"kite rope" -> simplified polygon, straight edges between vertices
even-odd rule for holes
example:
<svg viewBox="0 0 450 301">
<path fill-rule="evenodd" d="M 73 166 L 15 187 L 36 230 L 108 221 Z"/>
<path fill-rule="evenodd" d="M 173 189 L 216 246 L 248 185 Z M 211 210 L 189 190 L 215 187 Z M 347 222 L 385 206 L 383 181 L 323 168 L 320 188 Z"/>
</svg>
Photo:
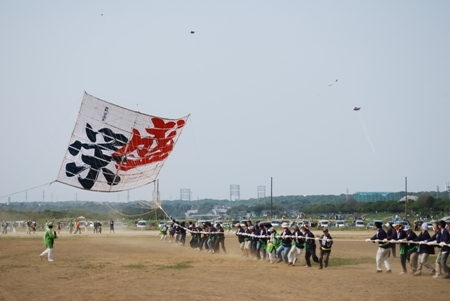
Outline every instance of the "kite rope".
<svg viewBox="0 0 450 301">
<path fill-rule="evenodd" d="M 26 192 L 26 191 L 35 189 L 45 186 L 49 185 L 47 186 L 49 186 L 54 183 L 57 182 L 56 180 L 45 184 L 44 184 L 30 188 L 22 190 L 22 191 L 15 192 L 7 195 L 1 196 L 0 195 L 0 199 L 11 196 L 21 193 Z"/>
</svg>

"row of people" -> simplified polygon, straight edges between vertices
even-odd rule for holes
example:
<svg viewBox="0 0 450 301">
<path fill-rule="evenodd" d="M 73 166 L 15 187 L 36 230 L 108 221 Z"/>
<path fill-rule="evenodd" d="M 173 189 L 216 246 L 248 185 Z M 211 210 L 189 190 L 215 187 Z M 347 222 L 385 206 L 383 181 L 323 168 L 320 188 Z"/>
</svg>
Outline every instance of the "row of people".
<svg viewBox="0 0 450 301">
<path fill-rule="evenodd" d="M 219 224 L 214 225 L 209 222 L 203 224 L 199 223 L 195 224 L 190 221 L 186 228 L 185 222 L 178 223 L 175 219 L 170 226 L 164 225 L 160 226 L 160 240 L 167 241 L 167 233 L 169 233 L 169 243 L 173 243 L 184 246 L 186 238 L 186 232 L 190 232 L 191 236 L 189 243 L 190 248 L 197 251 L 202 251 L 204 248 L 207 252 L 214 253 L 218 253 L 221 249 L 226 255 L 225 238 L 225 229 Z"/>
<path fill-rule="evenodd" d="M 305 256 L 306 267 L 311 267 L 311 259 L 315 262 L 319 263 L 319 269 L 328 267 L 333 240 L 329 232 L 328 228 L 323 228 L 323 235 L 318 239 L 319 245 L 319 256 L 316 255 L 316 239 L 306 224 L 300 228 L 294 224 L 292 232 L 286 222 L 282 223 L 281 227 L 282 229 L 280 233 L 269 223 L 261 223 L 257 225 L 253 225 L 249 221 L 245 226 L 237 225 L 236 233 L 240 246 L 243 258 L 252 257 L 256 260 L 265 260 L 267 256 L 270 263 L 279 263 L 283 261 L 289 266 L 295 266 L 300 255 L 304 252 Z"/>
<path fill-rule="evenodd" d="M 415 276 L 421 276 L 424 266 L 434 278 L 443 278 L 450 279 L 450 269 L 447 263 L 448 256 L 450 251 L 450 234 L 445 221 L 442 220 L 433 224 L 434 235 L 430 235 L 428 231 L 428 223 L 423 223 L 421 227 L 421 231 L 418 236 L 409 226 L 404 226 L 398 222 L 393 228 L 392 233 L 387 233 L 382 227 L 382 223 L 378 222 L 374 223 L 377 230 L 374 236 L 365 240 L 379 243 L 376 255 L 376 265 L 377 273 L 382 273 L 382 264 L 383 262 L 387 273 L 392 273 L 389 258 L 394 245 L 400 244 L 399 250 L 402 269 L 401 274 L 407 274 L 407 268 L 406 262 L 408 259 L 411 269 L 411 273 Z M 428 261 L 429 256 L 435 253 L 435 248 L 439 249 L 434 268 Z"/>
<path fill-rule="evenodd" d="M 289 228 L 287 223 L 283 223 L 279 234 L 269 223 L 261 223 L 253 226 L 249 220 L 245 226 L 236 225 L 236 233 L 242 254 L 246 258 L 251 257 L 257 260 L 265 260 L 267 257 L 270 263 L 280 262 L 284 261 L 287 265 L 294 266 L 301 254 L 305 254 L 306 267 L 311 267 L 311 259 L 319 264 L 319 269 L 328 266 L 333 241 L 328 229 L 324 227 L 322 236 L 317 239 L 307 226 L 300 227 L 294 226 L 292 232 Z M 378 242 L 379 246 L 376 257 L 377 274 L 382 271 L 381 265 L 383 261 L 388 274 L 392 272 L 389 262 L 389 257 L 396 244 L 399 244 L 400 261 L 402 268 L 401 274 L 407 274 L 406 262 L 409 260 L 412 272 L 416 276 L 421 275 L 424 266 L 436 278 L 450 278 L 450 270 L 446 263 L 450 252 L 450 238 L 445 221 L 439 221 L 433 225 L 435 232 L 432 236 L 428 233 L 428 226 L 425 222 L 421 228 L 421 232 L 418 236 L 409 226 L 404 226 L 399 222 L 385 233 L 382 223 L 376 222 L 377 231 L 374 236 L 366 241 Z M 220 225 L 214 225 L 207 223 L 203 226 L 190 223 L 188 227 L 180 226 L 185 230 L 191 233 L 190 247 L 197 250 L 202 250 L 203 246 L 211 252 L 217 252 L 219 244 L 223 242 L 223 249 L 225 253 L 223 229 Z M 428 263 L 429 254 L 435 254 L 435 247 L 439 249 L 434 267 Z M 316 255 L 316 239 L 319 244 L 319 256 Z M 181 225 L 173 222 L 174 231 L 177 232 L 176 228 Z"/>
<path fill-rule="evenodd" d="M 323 228 L 323 234 L 318 240 L 320 247 L 319 249 L 320 253 L 318 257 L 316 254 L 316 239 L 314 235 L 306 225 L 300 228 L 296 224 L 291 232 L 287 223 L 282 223 L 282 230 L 279 234 L 276 229 L 269 223 L 260 223 L 256 225 L 251 224 L 248 220 L 246 225 L 242 226 L 238 223 L 235 233 L 238 239 L 241 251 L 244 258 L 253 258 L 256 260 L 266 260 L 266 257 L 270 263 L 278 263 L 283 261 L 289 266 L 295 266 L 300 256 L 304 251 L 305 255 L 306 267 L 311 267 L 311 259 L 315 262 L 319 263 L 319 269 L 328 266 L 333 240 L 327 228 Z M 190 222 L 187 228 L 184 222 L 178 223 L 174 220 L 170 227 L 164 225 L 160 227 L 160 240 L 167 241 L 167 231 L 169 234 L 169 242 L 173 242 L 177 244 L 184 245 L 184 239 L 186 231 L 191 234 L 190 247 L 195 250 L 201 251 L 205 249 L 209 252 L 214 253 L 218 253 L 220 246 L 226 255 L 225 240 L 225 230 L 219 223 L 215 225 L 208 222 L 204 224 L 194 224 Z"/>
</svg>

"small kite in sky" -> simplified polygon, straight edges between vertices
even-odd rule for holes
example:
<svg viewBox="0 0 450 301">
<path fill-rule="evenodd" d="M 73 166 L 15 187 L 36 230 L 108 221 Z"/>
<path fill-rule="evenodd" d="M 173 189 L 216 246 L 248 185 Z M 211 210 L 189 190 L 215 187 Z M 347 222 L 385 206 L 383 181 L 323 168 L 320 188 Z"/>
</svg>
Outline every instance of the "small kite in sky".
<svg viewBox="0 0 450 301">
<path fill-rule="evenodd" d="M 190 34 L 194 34 L 196 32 L 194 31 L 190 31 Z"/>
<path fill-rule="evenodd" d="M 333 86 L 333 84 L 328 84 L 328 88 L 329 87 Z M 335 83 L 338 82 L 338 78 L 337 80 L 336 78 Z"/>
<path fill-rule="evenodd" d="M 362 108 L 360 107 L 354 107 L 353 111 L 354 109 L 354 111 L 358 111 Z"/>
</svg>

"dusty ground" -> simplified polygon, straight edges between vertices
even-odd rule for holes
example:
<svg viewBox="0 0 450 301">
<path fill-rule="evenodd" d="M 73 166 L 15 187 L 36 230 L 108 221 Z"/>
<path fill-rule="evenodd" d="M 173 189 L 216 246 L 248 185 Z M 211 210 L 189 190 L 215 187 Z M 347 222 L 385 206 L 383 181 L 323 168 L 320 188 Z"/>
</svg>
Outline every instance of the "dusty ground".
<svg viewBox="0 0 450 301">
<path fill-rule="evenodd" d="M 330 266 L 320 271 L 315 263 L 312 268 L 305 268 L 303 254 L 299 263 L 295 267 L 241 258 L 236 237 L 231 234 L 226 237 L 227 254 L 215 254 L 193 251 L 188 246 L 182 247 L 160 241 L 157 232 L 145 231 L 118 231 L 114 234 L 95 234 L 91 232 L 69 236 L 66 229 L 55 243 L 54 255 L 55 261 L 40 260 L 38 256 L 44 249 L 42 236 L 44 232 L 39 232 L 34 236 L 22 232 L 0 236 L 0 300 L 73 300 L 81 298 L 85 300 L 303 300 L 439 300 L 449 300 L 449 281 L 444 279 L 434 279 L 430 276 L 398 275 L 401 270 L 399 259 L 391 259 L 393 274 L 375 273 L 375 262 L 376 244 L 363 242 L 364 238 L 371 237 L 374 231 L 360 232 L 329 232 L 336 240 L 331 255 Z"/>
</svg>

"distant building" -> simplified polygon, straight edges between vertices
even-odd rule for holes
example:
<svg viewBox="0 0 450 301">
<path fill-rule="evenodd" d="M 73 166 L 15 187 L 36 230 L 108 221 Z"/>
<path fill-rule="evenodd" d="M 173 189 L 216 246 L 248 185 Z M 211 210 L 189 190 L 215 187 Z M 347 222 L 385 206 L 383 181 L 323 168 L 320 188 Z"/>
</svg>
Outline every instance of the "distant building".
<svg viewBox="0 0 450 301">
<path fill-rule="evenodd" d="M 265 198 L 266 194 L 265 186 L 261 185 L 260 185 L 258 186 L 257 187 L 257 198 L 259 199 L 261 198 Z"/>
<path fill-rule="evenodd" d="M 212 209 L 213 214 L 222 216 L 226 215 L 227 211 L 227 209 Z"/>
<path fill-rule="evenodd" d="M 400 193 L 386 192 L 356 192 L 353 196 L 357 202 L 369 202 L 384 201 L 395 200 L 399 200 L 401 197 Z"/>
<path fill-rule="evenodd" d="M 234 184 L 230 185 L 230 201 L 239 201 L 240 199 L 240 185 L 232 185 Z"/>
<path fill-rule="evenodd" d="M 181 189 L 180 190 L 180 200 L 185 201 L 191 201 L 191 192 L 189 188 L 183 188 Z"/>
</svg>

